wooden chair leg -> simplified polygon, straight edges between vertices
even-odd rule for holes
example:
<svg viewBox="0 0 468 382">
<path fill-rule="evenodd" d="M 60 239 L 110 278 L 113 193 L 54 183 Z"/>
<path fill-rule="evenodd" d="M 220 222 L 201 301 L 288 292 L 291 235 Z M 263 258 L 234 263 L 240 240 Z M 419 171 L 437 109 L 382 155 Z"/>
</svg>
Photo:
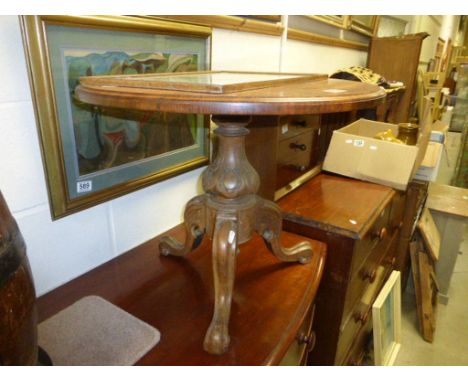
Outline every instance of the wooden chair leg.
<svg viewBox="0 0 468 382">
<path fill-rule="evenodd" d="M 206 195 L 201 195 L 193 198 L 188 202 L 184 214 L 184 219 L 186 234 L 185 242 L 181 243 L 177 240 L 169 236 L 162 237 L 159 246 L 159 250 L 162 255 L 184 256 L 192 250 L 199 246 L 203 238 L 206 227 Z"/>
<path fill-rule="evenodd" d="M 213 240 L 212 254 L 213 258 L 213 271 L 215 295 L 215 302 L 213 318 L 204 339 L 204 349 L 209 353 L 219 355 L 227 351 L 230 341 L 228 327 L 230 315 L 232 295 L 234 283 L 237 247 L 238 223 L 230 218 L 220 217 L 217 218 Z"/>
</svg>

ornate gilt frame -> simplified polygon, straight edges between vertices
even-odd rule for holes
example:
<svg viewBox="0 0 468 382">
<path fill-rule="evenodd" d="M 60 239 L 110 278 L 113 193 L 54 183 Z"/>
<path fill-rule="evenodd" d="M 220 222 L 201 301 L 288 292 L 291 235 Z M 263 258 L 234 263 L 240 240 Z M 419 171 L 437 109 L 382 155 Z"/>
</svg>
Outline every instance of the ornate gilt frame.
<svg viewBox="0 0 468 382">
<path fill-rule="evenodd" d="M 209 138 L 206 139 L 206 156 L 199 157 L 164 169 L 111 187 L 106 189 L 72 199 L 70 198 L 66 179 L 63 145 L 60 136 L 57 106 L 54 91 L 46 31 L 46 25 L 50 24 L 84 28 L 105 29 L 134 32 L 159 33 L 166 35 L 173 35 L 207 37 L 207 55 L 211 63 L 211 28 L 197 25 L 183 24 L 166 20 L 150 19 L 128 16 L 70 16 L 54 15 L 52 16 L 20 16 L 20 21 L 29 73 L 38 129 L 51 209 L 52 218 L 56 219 L 90 207 L 147 186 L 175 175 L 206 165 L 209 161 Z"/>
</svg>

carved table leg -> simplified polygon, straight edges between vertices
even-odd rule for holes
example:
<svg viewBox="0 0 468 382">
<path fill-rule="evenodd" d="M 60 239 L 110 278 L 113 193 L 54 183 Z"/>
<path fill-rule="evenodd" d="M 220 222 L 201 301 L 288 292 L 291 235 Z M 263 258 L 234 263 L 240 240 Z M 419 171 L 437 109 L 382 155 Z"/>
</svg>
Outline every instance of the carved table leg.
<svg viewBox="0 0 468 382">
<path fill-rule="evenodd" d="M 159 245 L 160 253 L 164 255 L 184 256 L 192 250 L 197 248 L 201 242 L 205 232 L 206 222 L 205 223 L 206 215 L 206 195 L 201 195 L 193 198 L 188 202 L 184 214 L 184 219 L 186 234 L 185 242 L 182 244 L 172 237 L 166 236 L 162 238 Z"/>
<path fill-rule="evenodd" d="M 249 132 L 246 126 L 251 118 L 243 116 L 214 116 L 213 120 L 218 126 L 214 133 L 219 137 L 218 155 L 202 174 L 203 188 L 206 194 L 192 199 L 187 205 L 184 216 L 186 232 L 186 240 L 183 244 L 170 237 L 164 237 L 160 243 L 160 252 L 165 255 L 183 256 L 199 245 L 205 232 L 213 241 L 212 246 L 215 299 L 214 314 L 204 341 L 204 349 L 211 354 L 223 354 L 227 349 L 230 341 L 228 327 L 235 274 L 235 258 L 238 245 L 247 242 L 255 231 L 262 235 L 267 246 L 276 257 L 283 261 L 293 261 L 304 263 L 309 262 L 313 251 L 308 243 L 303 242 L 286 249 L 281 247 L 280 236 L 282 225 L 282 215 L 275 203 L 262 199 L 256 195 L 259 187 L 259 176 L 248 161 L 245 151 L 245 137 Z"/>
<path fill-rule="evenodd" d="M 214 312 L 210 326 L 205 336 L 204 345 L 204 349 L 208 352 L 214 354 L 222 354 L 227 350 L 230 340 L 228 329 L 230 315 L 232 294 L 235 274 L 235 264 L 237 248 L 237 224 L 234 220 L 222 218 L 217 218 L 213 240 L 212 249 L 214 286 L 215 292 L 215 301 Z"/>
<path fill-rule="evenodd" d="M 276 257 L 282 261 L 291 262 L 296 262 L 305 263 L 310 262 L 312 255 L 312 248 L 308 242 L 301 242 L 290 248 L 282 248 L 280 240 L 280 236 L 282 229 L 282 214 L 280 208 L 272 202 L 258 197 L 255 229 L 263 238 L 268 248 Z"/>
</svg>

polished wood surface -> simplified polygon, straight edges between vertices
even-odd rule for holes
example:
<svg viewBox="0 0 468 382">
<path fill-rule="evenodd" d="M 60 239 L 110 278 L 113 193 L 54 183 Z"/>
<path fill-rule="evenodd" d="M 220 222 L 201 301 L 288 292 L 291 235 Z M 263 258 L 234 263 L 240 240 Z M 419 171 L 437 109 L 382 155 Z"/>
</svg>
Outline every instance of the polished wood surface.
<svg viewBox="0 0 468 382">
<path fill-rule="evenodd" d="M 77 87 L 75 96 L 82 102 L 104 107 L 127 108 L 137 110 L 174 112 L 179 113 L 257 115 L 284 115 L 328 113 L 370 108 L 375 107 L 385 100 L 385 92 L 378 86 L 358 82 L 332 79 L 309 81 L 304 83 L 249 90 L 226 94 L 210 94 L 198 92 L 161 90 L 147 88 L 143 89 L 101 84 L 96 86 L 83 84 Z"/>
<path fill-rule="evenodd" d="M 383 207 L 393 196 L 395 192 L 391 188 L 376 184 L 323 173 L 301 186 L 300 192 L 294 192 L 279 200 L 278 204 L 283 211 L 285 219 L 325 230 L 325 231 L 338 234 L 355 239 L 362 238 Z"/>
<path fill-rule="evenodd" d="M 309 358 L 309 363 L 313 365 L 339 365 L 347 362 L 349 352 L 356 351 L 354 344 L 371 316 L 369 313 L 372 302 L 388 274 L 395 264 L 395 252 L 400 231 L 400 224 L 395 221 L 402 218 L 403 214 L 395 209 L 403 208 L 402 203 L 394 205 L 393 201 L 398 194 L 391 188 L 348 178 L 322 173 L 279 200 L 278 204 L 282 208 L 284 219 L 283 226 L 284 230 L 327 243 L 327 260 L 324 273 L 315 302 L 316 312 L 313 328 L 317 336 L 317 343 Z"/>
<path fill-rule="evenodd" d="M 323 270 L 326 249 L 324 244 L 310 240 L 314 253 L 312 261 L 305 265 L 281 262 L 269 253 L 258 235 L 242 246 L 236 260 L 237 264 L 230 325 L 231 345 L 227 353 L 220 356 L 210 355 L 202 349 L 203 340 L 211 319 L 213 309 L 214 295 L 210 241 L 206 237 L 201 246 L 184 258 L 160 256 L 158 252 L 159 236 L 45 295 L 39 298 L 38 305 L 40 322 L 87 295 L 99 295 L 133 315 L 155 327 L 161 332 L 161 341 L 139 361 L 137 365 L 247 365 L 278 364 L 294 340 L 314 298 Z M 292 234 L 282 233 L 283 244 L 288 245 L 304 239 Z M 182 227 L 178 226 L 167 233 L 179 239 L 184 235 Z"/>
</svg>

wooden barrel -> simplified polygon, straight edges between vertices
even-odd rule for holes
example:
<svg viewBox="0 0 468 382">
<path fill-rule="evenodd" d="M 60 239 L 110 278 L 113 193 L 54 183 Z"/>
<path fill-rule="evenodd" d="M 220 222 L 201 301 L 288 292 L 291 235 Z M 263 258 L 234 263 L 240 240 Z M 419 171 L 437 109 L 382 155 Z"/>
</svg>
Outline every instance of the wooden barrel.
<svg viewBox="0 0 468 382">
<path fill-rule="evenodd" d="M 0 365 L 36 365 L 38 349 L 37 342 L 37 318 L 35 290 L 24 241 L 16 223 L 9 210 L 0 191 Z"/>
</svg>

